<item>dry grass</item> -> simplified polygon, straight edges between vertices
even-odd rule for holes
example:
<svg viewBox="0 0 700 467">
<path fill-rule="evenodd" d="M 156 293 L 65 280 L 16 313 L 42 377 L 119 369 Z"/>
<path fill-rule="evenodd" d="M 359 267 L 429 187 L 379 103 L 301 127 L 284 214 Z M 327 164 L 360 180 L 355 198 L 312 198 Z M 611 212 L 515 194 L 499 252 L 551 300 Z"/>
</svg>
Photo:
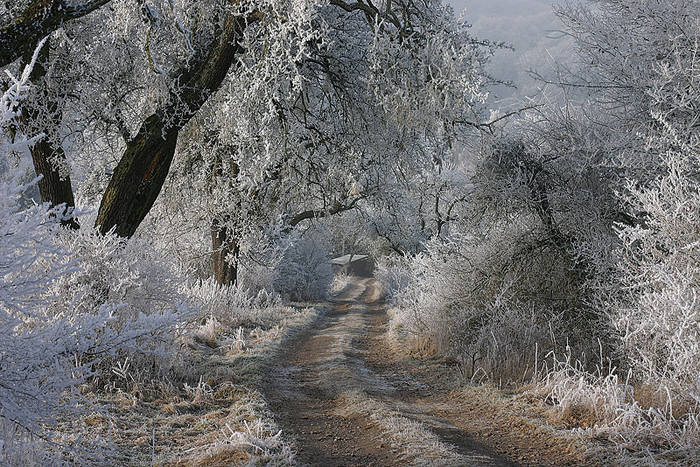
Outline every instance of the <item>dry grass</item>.
<svg viewBox="0 0 700 467">
<path fill-rule="evenodd" d="M 111 462 L 121 465 L 204 465 L 291 464 L 294 456 L 291 447 L 283 440 L 259 389 L 265 369 L 278 350 L 285 338 L 309 324 L 319 313 L 311 308 L 297 310 L 287 307 L 277 307 L 266 312 L 266 327 L 255 325 L 232 328 L 210 319 L 183 339 L 178 361 L 169 381 L 147 381 L 127 375 L 131 384 L 114 384 L 110 390 L 88 394 L 86 398 L 96 404 L 96 412 L 76 423 L 66 424 L 66 431 L 81 431 L 91 438 L 104 441 L 111 446 Z"/>
<path fill-rule="evenodd" d="M 662 388 L 631 384 L 629 375 L 624 380 L 619 378 L 614 368 L 599 368 L 596 373 L 585 372 L 582 367 L 561 361 L 547 376 L 546 380 L 534 386 L 529 393 L 551 405 L 547 412 L 549 422 L 555 426 L 569 429 L 583 439 L 601 441 L 609 446 L 607 454 L 622 459 L 625 464 L 656 465 L 694 465 L 700 456 L 700 419 L 697 405 L 675 404 L 671 391 L 666 391 Z"/>
<path fill-rule="evenodd" d="M 344 417 L 359 416 L 372 421 L 385 435 L 384 439 L 389 440 L 391 446 L 401 451 L 402 461 L 415 465 L 434 465 L 437 461 L 442 465 L 466 465 L 473 464 L 477 459 L 468 458 L 456 452 L 454 447 L 444 442 L 424 424 L 407 418 L 387 405 L 360 392 L 355 391 L 342 394 L 339 400 L 339 407 L 336 414 Z"/>
</svg>

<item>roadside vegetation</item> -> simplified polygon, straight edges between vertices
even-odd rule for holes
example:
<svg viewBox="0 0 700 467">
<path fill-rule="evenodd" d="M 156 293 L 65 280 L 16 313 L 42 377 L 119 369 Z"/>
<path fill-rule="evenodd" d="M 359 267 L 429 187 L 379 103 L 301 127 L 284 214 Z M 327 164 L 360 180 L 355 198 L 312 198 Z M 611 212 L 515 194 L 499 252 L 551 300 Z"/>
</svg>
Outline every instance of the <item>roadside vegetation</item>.
<svg viewBox="0 0 700 467">
<path fill-rule="evenodd" d="M 700 301 L 700 241 L 700 150 L 697 128 L 699 11 L 695 2 L 603 2 L 587 5 L 572 4 L 558 9 L 565 33 L 572 38 L 579 58 L 578 69 L 560 69 L 560 79 L 549 92 L 561 89 L 563 101 L 544 101 L 529 117 L 516 122 L 478 154 L 466 176 L 469 180 L 461 207 L 447 235 L 433 237 L 417 255 L 387 258 L 379 269 L 394 306 L 392 325 L 394 335 L 409 347 L 455 361 L 466 380 L 522 388 L 551 404 L 550 423 L 581 430 L 580 435 L 592 439 L 603 437 L 643 463 L 691 463 L 700 453 Z"/>
<path fill-rule="evenodd" d="M 508 84 L 488 74 L 488 59 L 509 45 L 472 37 L 469 25 L 439 0 L 417 2 L 222 0 L 20 0 L 0 6 L 0 235 L 0 464 L 165 464 L 292 463 L 295 455 L 260 392 L 262 375 L 285 341 L 313 321 L 331 292 L 343 290 L 353 279 L 334 273 L 329 258 L 349 253 L 372 255 L 391 310 L 389 336 L 398 352 L 439 359 L 460 381 L 518 393 L 518 401 L 538 404 L 549 425 L 585 440 L 604 440 L 624 462 L 688 464 L 700 456 L 700 5 L 695 0 L 571 1 L 556 7 L 563 36 L 572 43 L 572 60 L 540 75 L 541 95 L 507 108 L 489 109 L 489 89 Z M 388 409 L 385 415 L 400 445 L 416 427 Z M 454 400 L 481 391 L 455 387 Z M 347 402 L 365 416 L 361 395 Z M 436 459 L 445 447 L 430 437 Z"/>
</svg>

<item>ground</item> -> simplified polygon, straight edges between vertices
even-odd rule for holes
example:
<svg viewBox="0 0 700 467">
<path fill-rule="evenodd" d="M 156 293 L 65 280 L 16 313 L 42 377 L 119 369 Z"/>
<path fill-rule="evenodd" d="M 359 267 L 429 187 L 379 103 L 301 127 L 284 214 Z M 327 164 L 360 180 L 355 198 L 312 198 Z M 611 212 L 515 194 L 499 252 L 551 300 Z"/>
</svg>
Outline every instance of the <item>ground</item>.
<svg viewBox="0 0 700 467">
<path fill-rule="evenodd" d="M 181 345 L 179 373 L 188 377 L 157 385 L 142 385 L 130 374 L 133 383 L 95 394 L 94 402 L 109 409 L 109 417 L 100 411 L 81 420 L 83 431 L 98 439 L 111 439 L 117 465 L 185 465 L 214 466 L 243 465 L 441 465 L 601 465 L 601 457 L 591 458 L 593 450 L 570 430 L 552 427 L 547 421 L 547 402 L 525 390 L 509 392 L 489 385 L 474 385 L 444 359 L 413 356 L 389 329 L 389 319 L 380 284 L 376 280 L 352 278 L 329 302 L 280 307 L 250 312 L 249 323 L 234 328 L 208 323 Z"/>
<path fill-rule="evenodd" d="M 353 280 L 332 301 L 327 312 L 319 316 L 315 323 L 285 345 L 264 378 L 262 391 L 286 440 L 296 449 L 296 460 L 302 464 L 321 465 L 581 465 L 597 463 L 585 457 L 586 448 L 570 432 L 549 427 L 543 420 L 546 407 L 519 394 L 509 394 L 491 387 L 469 385 L 443 362 L 433 359 L 415 359 L 403 353 L 387 334 L 388 318 L 379 283 L 372 279 Z"/>
</svg>

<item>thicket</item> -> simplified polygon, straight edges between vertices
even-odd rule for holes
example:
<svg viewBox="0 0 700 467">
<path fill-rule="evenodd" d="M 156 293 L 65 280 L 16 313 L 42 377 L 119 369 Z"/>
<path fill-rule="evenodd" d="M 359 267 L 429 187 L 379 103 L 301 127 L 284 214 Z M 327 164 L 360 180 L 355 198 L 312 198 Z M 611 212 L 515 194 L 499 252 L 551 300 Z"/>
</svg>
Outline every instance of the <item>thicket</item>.
<svg viewBox="0 0 700 467">
<path fill-rule="evenodd" d="M 386 260 L 379 271 L 395 304 L 393 330 L 418 348 L 454 359 L 468 378 L 514 384 L 534 383 L 556 408 L 554 417 L 558 422 L 606 433 L 623 445 L 669 459 L 676 454 L 697 456 L 700 437 L 700 150 L 698 134 L 700 13 L 696 1 L 572 3 L 556 10 L 579 55 L 579 68 L 559 70 L 560 100 L 549 100 L 489 140 L 467 172 L 470 176 L 467 199 L 445 234 L 431 238 L 418 255 Z"/>
</svg>

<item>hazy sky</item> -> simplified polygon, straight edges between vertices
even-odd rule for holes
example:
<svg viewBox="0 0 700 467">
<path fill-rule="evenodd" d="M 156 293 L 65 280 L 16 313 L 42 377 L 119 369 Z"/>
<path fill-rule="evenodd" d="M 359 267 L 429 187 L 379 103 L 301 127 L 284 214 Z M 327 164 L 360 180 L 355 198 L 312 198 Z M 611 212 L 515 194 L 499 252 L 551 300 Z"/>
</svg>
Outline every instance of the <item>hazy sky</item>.
<svg viewBox="0 0 700 467">
<path fill-rule="evenodd" d="M 493 61 L 491 72 L 497 77 L 515 82 L 519 87 L 518 91 L 507 89 L 496 89 L 497 97 L 508 98 L 514 95 L 531 95 L 537 91 L 539 84 L 530 78 L 527 72 L 530 68 L 539 70 L 546 75 L 551 66 L 552 57 L 560 59 L 566 56 L 565 52 L 569 47 L 566 41 L 548 38 L 548 33 L 561 28 L 552 10 L 552 6 L 558 0 L 445 0 L 452 5 L 458 15 L 466 9 L 466 18 L 473 26 L 472 30 L 475 36 L 480 38 L 505 41 L 509 43 L 515 48 L 515 52 L 502 52 Z"/>
</svg>

